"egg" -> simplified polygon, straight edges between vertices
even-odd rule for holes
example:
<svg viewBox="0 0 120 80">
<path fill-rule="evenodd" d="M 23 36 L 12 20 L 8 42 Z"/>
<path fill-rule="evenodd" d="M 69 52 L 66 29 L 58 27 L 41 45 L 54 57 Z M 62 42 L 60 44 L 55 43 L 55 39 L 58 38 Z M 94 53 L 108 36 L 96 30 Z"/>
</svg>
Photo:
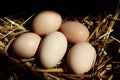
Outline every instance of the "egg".
<svg viewBox="0 0 120 80">
<path fill-rule="evenodd" d="M 28 33 L 24 33 L 18 36 L 13 43 L 12 47 L 14 54 L 21 58 L 30 58 L 34 56 L 36 52 L 38 47 L 41 40 L 41 37 L 40 36 L 36 34 L 31 32 L 26 32 Z"/>
<path fill-rule="evenodd" d="M 89 31 L 87 27 L 81 23 L 80 22 L 72 21 L 67 21 L 63 23 L 62 22 L 60 29 L 61 32 L 64 33 L 70 43 L 77 43 L 82 41 L 86 41 L 89 36 Z"/>
<path fill-rule="evenodd" d="M 41 12 L 37 14 L 33 20 L 32 27 L 32 31 L 37 34 L 40 35 L 46 35 L 54 31 L 58 30 L 62 22 L 62 18 L 60 14 L 57 12 L 50 10 L 44 10 L 46 11 L 41 11 Z"/>
<path fill-rule="evenodd" d="M 45 37 L 41 42 L 40 46 L 38 50 L 38 52 L 40 63 L 44 68 L 51 68 L 56 67 L 57 64 L 61 61 L 65 54 L 67 49 L 67 40 L 63 33 L 59 32 L 60 31 L 57 31 L 53 32 L 45 36 Z"/>
<path fill-rule="evenodd" d="M 74 44 L 70 49 L 68 52 L 67 58 L 67 62 L 68 66 L 67 66 L 69 71 L 76 74 L 82 74 L 86 73 L 94 66 L 96 59 L 96 50 L 95 49 L 90 43 L 86 42 L 81 42 Z"/>
</svg>

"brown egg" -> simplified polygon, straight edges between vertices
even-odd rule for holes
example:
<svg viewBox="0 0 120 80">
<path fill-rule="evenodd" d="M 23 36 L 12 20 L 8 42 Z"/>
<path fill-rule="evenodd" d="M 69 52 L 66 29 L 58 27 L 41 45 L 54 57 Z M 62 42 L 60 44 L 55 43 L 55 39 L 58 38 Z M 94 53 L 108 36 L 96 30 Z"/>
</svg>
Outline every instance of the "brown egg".
<svg viewBox="0 0 120 80">
<path fill-rule="evenodd" d="M 34 56 L 36 52 L 38 47 L 41 40 L 41 37 L 38 35 L 34 33 L 28 32 L 30 33 L 24 33 L 17 37 L 15 41 L 13 43 L 13 49 L 14 55 L 15 53 L 18 57 L 23 58 L 30 58 Z"/>
<path fill-rule="evenodd" d="M 89 71 L 90 71 L 91 67 L 92 69 L 94 65 L 96 60 L 96 50 L 95 49 L 90 43 L 86 42 L 81 42 L 77 43 L 71 47 L 69 51 L 68 50 L 67 60 L 67 64 L 70 72 L 77 74 L 83 74 Z"/>
<path fill-rule="evenodd" d="M 33 32 L 39 35 L 46 35 L 50 33 L 58 30 L 62 22 L 62 18 L 60 14 L 54 11 L 43 11 L 39 13 L 35 16 L 35 17 L 32 24 L 32 28 Z"/>
<path fill-rule="evenodd" d="M 89 35 L 89 31 L 87 27 L 81 23 L 74 21 L 68 21 L 63 23 L 62 22 L 60 29 L 61 32 L 64 33 L 69 42 L 73 43 L 77 43 L 82 41 L 86 41 Z"/>
</svg>

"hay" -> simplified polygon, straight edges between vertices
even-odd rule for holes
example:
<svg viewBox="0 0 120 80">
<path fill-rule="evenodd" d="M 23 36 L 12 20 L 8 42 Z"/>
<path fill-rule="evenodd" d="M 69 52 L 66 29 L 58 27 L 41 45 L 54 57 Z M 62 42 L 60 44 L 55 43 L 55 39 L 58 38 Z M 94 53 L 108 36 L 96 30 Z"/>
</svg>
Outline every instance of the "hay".
<svg viewBox="0 0 120 80">
<path fill-rule="evenodd" d="M 95 48 L 97 52 L 97 59 L 93 68 L 88 72 L 82 75 L 80 74 L 72 74 L 67 72 L 66 66 L 64 66 L 64 61 L 60 61 L 62 62 L 58 64 L 58 66 L 52 69 L 42 69 L 36 64 L 38 63 L 35 58 L 25 59 L 19 59 L 8 53 L 8 50 L 11 44 L 16 38 L 16 36 L 17 36 L 25 32 L 29 32 L 30 30 L 25 28 L 25 25 L 35 14 L 32 15 L 25 20 L 20 14 L 18 19 L 9 17 L 0 18 L 0 23 L 1 21 L 0 28 L 0 56 L 3 57 L 8 60 L 11 66 L 10 67 L 7 71 L 4 71 L 0 72 L 0 79 L 5 80 L 23 80 L 35 78 L 33 79 L 36 80 L 44 79 L 49 80 L 64 80 L 69 79 L 74 80 L 83 79 L 81 80 L 92 79 L 104 79 L 109 80 L 114 79 L 112 78 L 117 75 L 114 72 L 113 74 L 113 69 L 118 70 L 117 74 L 118 73 L 120 73 L 119 71 L 120 63 L 119 61 L 114 61 L 113 58 L 114 56 L 110 53 L 114 51 L 114 48 L 111 52 L 111 48 L 109 45 L 114 43 L 115 42 L 119 44 L 120 44 L 120 40 L 111 35 L 114 31 L 113 27 L 114 27 L 116 21 L 119 21 L 118 16 L 119 18 L 120 10 L 120 6 L 118 6 L 116 10 L 115 14 L 109 14 L 104 17 L 100 16 L 96 17 L 98 18 L 88 16 L 84 17 L 85 16 L 75 17 L 68 17 L 64 19 L 64 21 L 69 20 L 75 20 L 81 22 L 87 26 L 91 34 L 90 35 L 87 41 L 91 43 Z M 120 53 L 120 49 L 119 48 L 118 53 Z M 116 65 L 116 67 L 113 66 Z M 8 73 L 7 74 L 7 75 L 4 74 Z M 21 73 L 19 72 L 22 71 Z M 24 73 L 25 75 L 22 74 Z M 0 65 L 2 65 L 1 63 Z M 30 74 L 31 76 L 29 76 Z M 30 77 L 32 76 L 32 78 Z"/>
</svg>

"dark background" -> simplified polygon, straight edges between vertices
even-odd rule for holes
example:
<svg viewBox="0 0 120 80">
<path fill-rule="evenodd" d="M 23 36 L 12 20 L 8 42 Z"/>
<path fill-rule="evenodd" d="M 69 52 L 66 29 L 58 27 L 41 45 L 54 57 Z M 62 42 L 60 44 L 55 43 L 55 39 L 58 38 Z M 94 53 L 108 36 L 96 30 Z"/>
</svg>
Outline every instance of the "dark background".
<svg viewBox="0 0 120 80">
<path fill-rule="evenodd" d="M 29 12 L 33 12 L 42 10 L 49 9 L 55 10 L 59 12 L 63 15 L 65 16 L 70 15 L 76 16 L 77 14 L 77 16 L 82 15 L 92 14 L 93 15 L 103 14 L 105 10 L 107 14 L 108 13 L 112 13 L 114 12 L 118 2 L 118 0 L 58 0 L 60 1 L 56 0 L 28 0 L 30 1 L 26 0 L 2 0 L 2 2 L 0 2 L 0 16 L 4 16 L 12 14 L 17 13 L 24 11 Z"/>
<path fill-rule="evenodd" d="M 36 0 L 15 0 L 17 1 L 11 0 L 2 0 L 0 3 L 0 17 L 8 16 L 16 14 L 16 13 L 27 12 L 27 14 L 30 14 L 36 12 L 40 12 L 38 11 L 49 9 L 54 10 L 60 12 L 62 16 L 77 16 L 86 15 L 91 14 L 89 15 L 97 16 L 101 14 L 101 15 L 110 14 L 108 13 L 114 14 L 118 3 L 118 0 L 70 0 L 72 1 L 68 0 L 38 0 L 40 1 Z M 15 69 L 11 71 L 10 72 L 10 67 L 14 65 L 13 64 L 9 62 L 9 60 L 3 56 L 1 54 L 0 57 L 0 79 L 5 80 L 3 77 L 6 78 L 13 74 L 13 72 L 19 72 L 16 74 L 24 74 L 24 77 L 23 75 L 21 76 L 22 80 L 35 80 L 31 78 L 36 78 L 36 80 L 40 80 L 31 72 L 29 73 L 28 74 L 27 70 Z M 119 61 L 120 55 L 116 54 L 118 49 L 120 46 L 116 41 L 115 44 L 111 45 L 110 52 L 111 50 L 111 55 L 113 55 L 113 60 Z M 118 20 L 114 27 L 114 33 L 112 35 L 117 38 L 120 39 L 119 32 L 120 34 L 120 26 L 119 28 L 120 23 Z M 113 73 L 117 76 L 118 74 L 118 77 L 114 80 L 118 79 L 117 80 L 119 79 L 120 71 L 120 65 L 113 65 Z M 25 78 L 25 76 L 29 76 L 27 77 Z M 29 78 L 30 79 L 25 79 L 27 78 Z M 118 68 L 119 66 L 119 70 Z M 18 70 L 20 71 L 17 71 Z"/>
</svg>

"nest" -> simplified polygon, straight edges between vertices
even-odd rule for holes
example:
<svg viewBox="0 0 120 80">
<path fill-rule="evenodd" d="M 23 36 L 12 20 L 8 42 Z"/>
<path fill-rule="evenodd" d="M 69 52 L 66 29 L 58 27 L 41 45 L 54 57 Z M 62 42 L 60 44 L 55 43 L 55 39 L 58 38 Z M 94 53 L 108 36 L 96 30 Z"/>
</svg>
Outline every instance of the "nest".
<svg viewBox="0 0 120 80">
<path fill-rule="evenodd" d="M 90 35 L 87 41 L 91 43 L 95 48 L 97 52 L 97 59 L 93 68 L 88 72 L 84 74 L 74 74 L 68 73 L 68 72 L 65 65 L 64 64 L 64 60 L 59 63 L 57 67 L 50 69 L 43 69 L 36 65 L 39 63 L 36 61 L 35 57 L 28 59 L 19 59 L 15 57 L 14 56 L 14 55 L 9 53 L 9 48 L 11 44 L 17 36 L 23 33 L 31 31 L 30 30 L 30 29 L 25 27 L 26 25 L 29 21 L 34 15 L 34 14 L 29 17 L 26 19 L 21 15 L 20 15 L 9 17 L 0 18 L 0 56 L 1 60 L 4 60 L 4 63 L 1 63 L 0 65 L 3 70 L 1 70 L 0 75 L 0 79 L 5 80 L 27 80 L 31 79 L 35 80 L 39 80 L 43 79 L 48 80 L 67 80 L 65 79 L 74 80 L 87 80 L 91 79 L 96 80 L 101 79 L 109 80 L 114 79 L 120 74 L 119 70 L 120 66 L 120 62 L 119 59 L 117 59 L 115 60 L 116 57 L 114 57 L 120 53 L 119 45 L 120 47 L 120 40 L 113 36 L 112 33 L 116 32 L 114 30 L 115 22 L 119 21 L 120 6 L 118 6 L 116 10 L 115 14 L 108 14 L 103 17 L 103 16 L 94 17 L 88 16 L 68 17 L 64 19 L 65 21 L 68 20 L 76 20 L 86 25 L 90 32 Z"/>
</svg>

